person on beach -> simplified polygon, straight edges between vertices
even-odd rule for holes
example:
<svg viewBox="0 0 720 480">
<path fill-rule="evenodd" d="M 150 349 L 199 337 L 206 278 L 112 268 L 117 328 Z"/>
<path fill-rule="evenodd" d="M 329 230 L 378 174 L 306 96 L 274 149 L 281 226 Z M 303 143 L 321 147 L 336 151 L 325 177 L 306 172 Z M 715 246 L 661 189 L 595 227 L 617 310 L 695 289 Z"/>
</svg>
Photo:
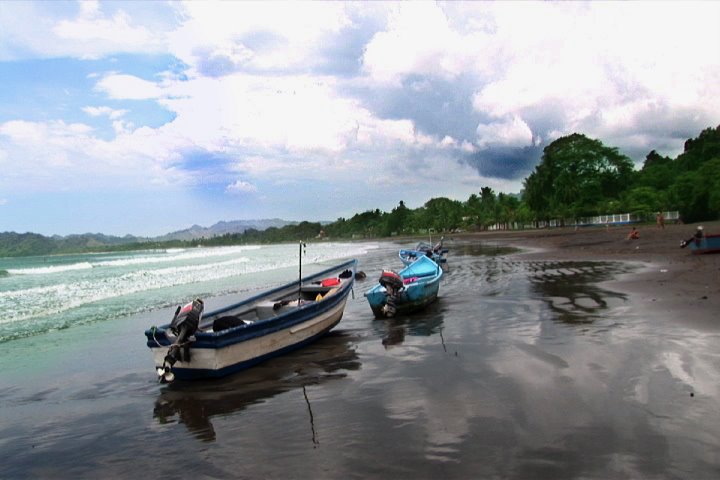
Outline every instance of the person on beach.
<svg viewBox="0 0 720 480">
<path fill-rule="evenodd" d="M 628 234 L 627 239 L 630 240 L 635 240 L 640 238 L 639 233 L 639 231 L 633 226 L 630 233 Z"/>
<path fill-rule="evenodd" d="M 665 221 L 664 216 L 662 212 L 658 212 L 656 216 L 656 219 L 657 227 L 663 229 L 665 228 Z"/>
<path fill-rule="evenodd" d="M 685 248 L 689 243 L 694 241 L 699 244 L 702 239 L 704 236 L 703 226 L 698 226 L 693 236 L 688 239 L 681 242 L 681 248 Z"/>
</svg>

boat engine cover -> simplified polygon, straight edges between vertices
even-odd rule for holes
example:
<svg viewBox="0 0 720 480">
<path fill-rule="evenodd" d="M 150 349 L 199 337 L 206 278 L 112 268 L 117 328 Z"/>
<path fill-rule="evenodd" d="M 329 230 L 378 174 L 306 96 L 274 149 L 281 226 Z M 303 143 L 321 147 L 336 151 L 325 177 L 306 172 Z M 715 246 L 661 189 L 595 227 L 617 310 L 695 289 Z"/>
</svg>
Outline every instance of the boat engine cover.
<svg viewBox="0 0 720 480">
<path fill-rule="evenodd" d="M 187 332 L 186 336 L 192 335 L 198 328 L 199 324 L 204 308 L 204 304 L 202 300 L 198 298 L 180 308 L 170 324 L 170 328 L 177 336 L 184 326 Z"/>
<path fill-rule="evenodd" d="M 387 289 L 391 289 L 397 291 L 403 288 L 403 282 L 402 278 L 398 273 L 391 270 L 383 270 L 380 277 L 379 282 L 382 285 Z"/>
</svg>

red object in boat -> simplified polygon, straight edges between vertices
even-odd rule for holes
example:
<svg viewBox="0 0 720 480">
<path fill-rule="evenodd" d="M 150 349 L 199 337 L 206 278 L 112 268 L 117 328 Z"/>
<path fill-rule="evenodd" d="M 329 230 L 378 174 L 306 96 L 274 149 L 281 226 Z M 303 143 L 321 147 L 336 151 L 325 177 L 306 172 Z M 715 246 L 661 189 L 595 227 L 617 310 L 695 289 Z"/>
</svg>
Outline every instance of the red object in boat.
<svg viewBox="0 0 720 480">
<path fill-rule="evenodd" d="M 341 281 L 336 277 L 332 277 L 334 278 L 329 278 L 321 280 L 321 286 L 324 287 L 330 287 L 340 285 Z"/>
</svg>

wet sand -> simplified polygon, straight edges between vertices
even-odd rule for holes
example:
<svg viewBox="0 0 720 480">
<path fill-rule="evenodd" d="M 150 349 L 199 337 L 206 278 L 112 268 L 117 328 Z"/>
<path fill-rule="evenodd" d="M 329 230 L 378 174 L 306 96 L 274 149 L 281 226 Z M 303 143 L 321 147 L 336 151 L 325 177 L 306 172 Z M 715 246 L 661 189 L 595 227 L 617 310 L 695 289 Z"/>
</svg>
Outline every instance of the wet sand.
<svg viewBox="0 0 720 480">
<path fill-rule="evenodd" d="M 375 320 L 362 294 L 376 282 L 381 268 L 398 268 L 397 249 L 413 241 L 385 242 L 359 261 L 368 278 L 359 282 L 337 329 L 312 345 L 218 381 L 158 385 L 142 331 L 171 317 L 172 308 L 15 341 L 0 380 L 0 478 L 129 478 L 148 474 L 160 478 L 464 479 L 475 478 L 539 479 L 716 478 L 720 468 L 720 420 L 717 415 L 720 375 L 718 367 L 717 286 L 719 256 L 694 256 L 677 245 L 694 231 L 693 226 L 669 226 L 663 231 L 641 226 L 641 240 L 626 241 L 627 228 L 467 234 L 446 239 L 451 252 L 437 303 L 412 316 Z M 228 303 L 230 297 L 207 298 L 208 309 Z M 524 248 L 522 253 L 507 251 L 506 245 Z M 720 225 L 708 224 L 705 230 L 712 233 Z"/>
<path fill-rule="evenodd" d="M 523 256 L 527 259 L 553 261 L 614 261 L 639 263 L 640 268 L 631 274 L 623 275 L 610 283 L 614 289 L 628 293 L 650 313 L 705 330 L 720 330 L 720 254 L 692 255 L 689 248 L 680 248 L 681 240 L 690 238 L 698 225 L 703 225 L 705 233 L 720 234 L 720 221 L 693 224 L 666 224 L 664 230 L 654 225 L 639 226 L 640 238 L 636 240 L 626 239 L 631 227 L 599 227 L 543 229 L 534 231 L 464 233 L 456 237 L 473 242 L 484 242 L 511 245 L 528 251 Z"/>
</svg>

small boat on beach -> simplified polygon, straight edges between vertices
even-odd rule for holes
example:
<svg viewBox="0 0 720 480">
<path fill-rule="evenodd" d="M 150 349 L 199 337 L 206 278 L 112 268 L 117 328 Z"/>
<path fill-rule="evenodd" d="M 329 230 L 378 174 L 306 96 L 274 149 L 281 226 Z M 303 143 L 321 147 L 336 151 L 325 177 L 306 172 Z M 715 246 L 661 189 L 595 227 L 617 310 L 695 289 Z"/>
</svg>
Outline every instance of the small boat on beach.
<svg viewBox="0 0 720 480">
<path fill-rule="evenodd" d="M 443 273 L 442 268 L 429 257 L 422 255 L 398 273 L 388 270 L 383 270 L 378 284 L 364 294 L 376 318 L 392 317 L 398 314 L 408 313 L 422 309 L 436 300 Z"/>
<path fill-rule="evenodd" d="M 687 246 L 691 249 L 692 254 L 697 254 L 720 253 L 720 234 L 709 234 L 699 238 L 695 238 L 687 242 Z"/>
<path fill-rule="evenodd" d="M 204 303 L 200 298 L 177 309 L 172 321 L 168 324 L 146 330 L 147 345 L 152 351 L 159 380 L 164 383 L 179 379 L 191 379 L 220 377 L 242 370 L 265 360 L 301 347 L 319 338 L 336 326 L 343 316 L 346 301 L 354 283 L 357 260 L 351 260 L 303 278 L 300 274 L 297 280 L 242 301 L 204 314 Z"/>
<path fill-rule="evenodd" d="M 422 241 L 418 243 L 414 249 L 403 249 L 399 250 L 399 257 L 402 263 L 407 266 L 415 262 L 418 258 L 423 256 L 430 257 L 435 263 L 439 264 L 446 263 L 447 259 L 443 255 L 448 253 L 449 249 L 443 247 L 444 238 L 441 238 L 440 242 L 435 245 Z"/>
</svg>

